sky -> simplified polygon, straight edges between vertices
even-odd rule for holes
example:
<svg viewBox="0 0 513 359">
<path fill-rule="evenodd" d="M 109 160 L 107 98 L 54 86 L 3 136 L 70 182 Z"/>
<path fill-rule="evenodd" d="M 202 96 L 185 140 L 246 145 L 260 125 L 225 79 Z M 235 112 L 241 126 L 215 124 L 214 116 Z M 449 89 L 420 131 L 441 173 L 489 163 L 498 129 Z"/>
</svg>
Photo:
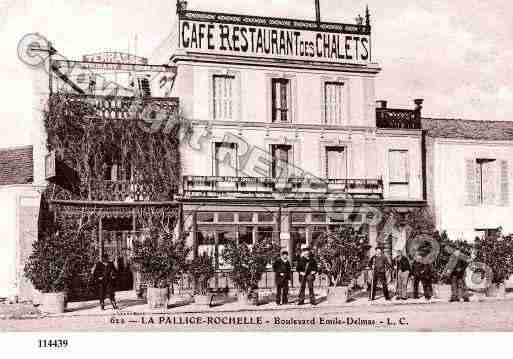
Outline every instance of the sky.
<svg viewBox="0 0 513 359">
<path fill-rule="evenodd" d="M 370 7 L 373 29 L 373 59 L 383 69 L 376 82 L 377 99 L 387 99 L 391 107 L 413 108 L 413 98 L 425 98 L 424 115 L 432 117 L 511 121 L 513 117 L 513 9 L 509 0 L 454 0 L 450 1 L 426 0 L 415 2 L 408 0 L 367 0 L 363 1 L 321 0 L 321 18 L 326 21 L 353 23 L 357 15 L 363 15 L 366 4 Z M 60 53 L 70 59 L 80 59 L 82 55 L 103 51 L 136 51 L 139 56 L 152 57 L 157 51 L 165 53 L 172 32 L 176 2 L 171 0 L 0 0 L 0 84 L 0 147 L 6 147 L 30 144 L 30 124 L 32 113 L 32 71 L 17 58 L 18 41 L 27 33 L 39 32 L 51 41 Z M 189 0 L 189 9 L 229 12 L 256 15 L 310 19 L 315 19 L 314 0 Z"/>
</svg>

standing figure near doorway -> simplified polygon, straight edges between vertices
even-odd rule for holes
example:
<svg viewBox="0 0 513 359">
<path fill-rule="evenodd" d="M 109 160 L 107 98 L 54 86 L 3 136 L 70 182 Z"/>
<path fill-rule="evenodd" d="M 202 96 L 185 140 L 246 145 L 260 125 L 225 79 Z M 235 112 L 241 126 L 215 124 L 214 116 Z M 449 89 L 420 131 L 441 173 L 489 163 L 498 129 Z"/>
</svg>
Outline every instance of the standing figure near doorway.
<svg viewBox="0 0 513 359">
<path fill-rule="evenodd" d="M 275 273 L 275 283 L 277 290 L 276 297 L 276 301 L 277 305 L 288 304 L 288 300 L 289 284 L 292 278 L 291 265 L 288 256 L 289 255 L 287 251 L 283 251 L 280 258 L 279 258 L 274 262 L 273 269 Z"/>
<path fill-rule="evenodd" d="M 378 280 L 382 287 L 385 298 L 387 301 L 390 300 L 386 275 L 387 270 L 391 269 L 391 263 L 389 258 L 383 253 L 383 248 L 379 246 L 376 250 L 376 254 L 371 258 L 370 262 L 370 266 L 372 269 L 372 282 L 370 295 L 368 300 L 374 301 L 376 293 L 377 286 Z"/>
<path fill-rule="evenodd" d="M 310 301 L 310 305 L 316 305 L 314 289 L 314 284 L 316 273 L 317 275 L 318 267 L 317 261 L 313 257 L 307 245 L 302 246 L 302 252 L 297 264 L 296 269 L 299 273 L 300 287 L 300 291 L 298 301 L 298 305 L 304 305 L 306 286 L 308 285 Z"/>
<path fill-rule="evenodd" d="M 115 298 L 116 283 L 117 275 L 117 271 L 113 263 L 109 260 L 109 256 L 106 254 L 102 254 L 102 260 L 96 263 L 93 267 L 92 272 L 93 280 L 96 286 L 97 286 L 101 309 L 105 311 L 105 297 L 108 296 L 112 305 L 113 309 L 117 310 L 118 308 Z"/>
</svg>

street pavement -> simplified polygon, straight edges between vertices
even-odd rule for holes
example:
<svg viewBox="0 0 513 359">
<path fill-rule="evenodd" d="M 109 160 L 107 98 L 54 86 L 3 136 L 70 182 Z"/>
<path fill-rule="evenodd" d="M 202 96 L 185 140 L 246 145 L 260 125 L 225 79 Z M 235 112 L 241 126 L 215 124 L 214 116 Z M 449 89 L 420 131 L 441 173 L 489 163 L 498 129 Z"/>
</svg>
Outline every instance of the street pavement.
<svg viewBox="0 0 513 359">
<path fill-rule="evenodd" d="M 317 306 L 299 306 L 292 304 L 279 307 L 273 304 L 252 307 L 244 306 L 234 302 L 210 308 L 189 304 L 165 310 L 150 310 L 144 303 L 128 298 L 120 300 L 121 311 L 114 311 L 108 306 L 106 311 L 101 311 L 95 302 L 81 303 L 70 307 L 66 314 L 11 320 L 0 320 L 0 331 L 244 331 L 312 331 L 490 331 L 513 331 L 513 298 L 486 298 L 474 296 L 470 303 L 449 303 L 445 300 L 440 299 L 429 301 L 422 299 L 416 300 L 387 302 L 382 299 L 372 303 L 363 299 L 351 304 L 334 306 L 324 302 Z"/>
</svg>

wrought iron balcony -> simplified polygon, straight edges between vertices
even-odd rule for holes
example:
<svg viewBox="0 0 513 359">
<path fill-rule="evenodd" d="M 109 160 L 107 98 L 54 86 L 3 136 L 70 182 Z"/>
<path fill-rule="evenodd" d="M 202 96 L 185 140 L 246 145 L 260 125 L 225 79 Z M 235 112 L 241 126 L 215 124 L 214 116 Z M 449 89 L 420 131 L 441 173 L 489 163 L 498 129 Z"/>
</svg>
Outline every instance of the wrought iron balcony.
<svg viewBox="0 0 513 359">
<path fill-rule="evenodd" d="M 412 110 L 406 109 L 399 109 L 387 108 L 387 101 L 378 101 L 380 107 L 376 108 L 376 125 L 378 128 L 391 129 L 421 129 L 421 113 L 423 100 L 419 99 L 415 100 L 416 107 Z"/>
<path fill-rule="evenodd" d="M 170 116 L 176 113 L 178 109 L 178 98 L 140 97 L 112 96 L 85 95 L 81 94 L 64 94 L 60 93 L 53 95 L 54 99 L 60 97 L 69 104 L 64 111 L 73 111 L 74 108 L 83 108 L 84 104 L 93 117 L 117 120 L 137 120 L 143 118 L 154 118 L 158 110 L 160 119 L 163 113 L 166 116 Z"/>
<path fill-rule="evenodd" d="M 383 181 L 379 179 L 327 179 L 305 178 L 280 178 L 258 177 L 225 177 L 203 176 L 185 176 L 183 179 L 182 196 L 187 199 L 200 198 L 285 198 L 289 199 L 302 198 L 309 195 L 316 196 L 323 196 L 350 195 L 356 197 L 383 199 Z"/>
<path fill-rule="evenodd" d="M 129 202 L 154 202 L 164 200 L 165 196 L 158 191 L 152 183 L 141 181 L 137 182 L 127 181 L 91 181 L 89 188 L 88 200 L 93 201 Z M 168 198 L 165 200 L 172 200 L 172 198 Z"/>
</svg>

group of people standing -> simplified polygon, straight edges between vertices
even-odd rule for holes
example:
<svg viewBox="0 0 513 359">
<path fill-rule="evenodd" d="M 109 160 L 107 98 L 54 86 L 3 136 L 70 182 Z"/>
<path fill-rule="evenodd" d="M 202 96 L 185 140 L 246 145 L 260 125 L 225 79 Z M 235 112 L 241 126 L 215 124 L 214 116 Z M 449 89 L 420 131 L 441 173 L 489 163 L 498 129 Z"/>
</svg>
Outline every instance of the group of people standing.
<svg viewBox="0 0 513 359">
<path fill-rule="evenodd" d="M 376 248 L 376 254 L 370 259 L 369 266 L 371 273 L 371 280 L 368 287 L 369 295 L 369 300 L 375 300 L 377 286 L 378 282 L 380 283 L 386 300 L 391 300 L 387 279 L 387 272 L 391 273 L 391 279 L 395 279 L 396 285 L 396 300 L 408 300 L 408 283 L 411 277 L 413 281 L 413 299 L 419 299 L 419 285 L 422 284 L 424 296 L 426 300 L 430 300 L 433 296 L 433 282 L 436 278 L 434 265 L 427 257 L 417 253 L 411 262 L 403 251 L 396 251 L 396 255 L 392 261 L 383 252 L 383 248 Z M 469 298 L 464 279 L 466 268 L 467 270 L 467 262 L 462 259 L 458 259 L 456 265 L 449 269 L 444 275 L 450 279 L 451 285 L 451 297 L 450 302 L 456 302 L 462 299 L 468 303 Z"/>
<path fill-rule="evenodd" d="M 422 285 L 424 298 L 429 301 L 433 296 L 433 283 L 436 278 L 434 264 L 430 262 L 428 258 L 420 253 L 416 254 L 412 260 L 402 251 L 396 251 L 396 256 L 392 259 L 383 253 L 383 248 L 378 247 L 374 256 L 369 259 L 367 281 L 369 296 L 369 300 L 374 301 L 379 283 L 386 300 L 391 300 L 388 278 L 396 282 L 395 294 L 397 300 L 409 300 L 408 285 L 411 278 L 413 282 L 413 299 L 419 299 L 419 286 Z M 297 262 L 296 269 L 299 275 L 300 289 L 297 304 L 302 306 L 305 302 L 306 287 L 308 288 L 311 305 L 316 305 L 314 290 L 314 282 L 319 270 L 317 262 L 306 245 L 301 251 L 301 255 Z M 275 273 L 276 295 L 276 301 L 278 305 L 288 304 L 289 284 L 292 280 L 292 268 L 288 251 L 283 251 L 280 257 L 274 262 L 273 269 Z M 450 301 L 455 302 L 460 300 L 469 301 L 464 279 L 467 263 L 460 258 L 456 265 L 445 274 L 450 279 L 452 293 Z"/>
</svg>

